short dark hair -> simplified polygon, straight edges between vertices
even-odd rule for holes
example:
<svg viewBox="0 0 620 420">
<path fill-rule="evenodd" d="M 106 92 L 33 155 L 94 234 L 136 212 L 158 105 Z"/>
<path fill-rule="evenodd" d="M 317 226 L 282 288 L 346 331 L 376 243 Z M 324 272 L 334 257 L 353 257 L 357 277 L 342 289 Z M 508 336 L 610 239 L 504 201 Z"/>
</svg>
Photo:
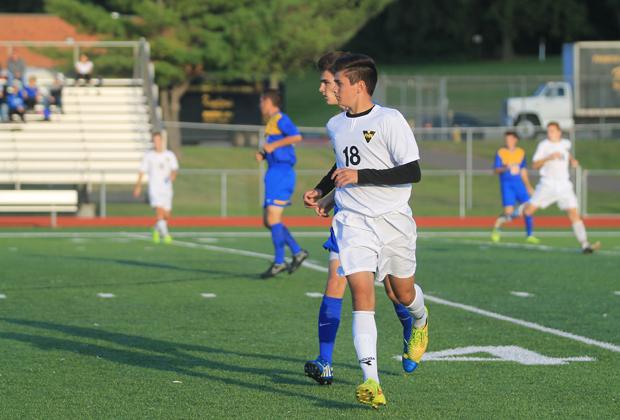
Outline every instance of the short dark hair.
<svg viewBox="0 0 620 420">
<path fill-rule="evenodd" d="M 512 136 L 516 138 L 518 140 L 520 140 L 520 138 L 517 132 L 513 130 L 507 130 L 506 132 L 505 130 L 504 136 Z"/>
<path fill-rule="evenodd" d="M 338 72 L 342 71 L 348 79 L 351 84 L 356 83 L 360 81 L 364 81 L 369 95 L 372 95 L 376 86 L 378 77 L 376 66 L 374 60 L 369 56 L 362 54 L 347 54 L 336 60 L 331 70 L 335 75 Z"/>
<path fill-rule="evenodd" d="M 277 89 L 269 88 L 263 91 L 261 95 L 262 98 L 266 98 L 270 99 L 273 105 L 279 108 L 281 105 L 282 100 L 280 92 Z"/>
<path fill-rule="evenodd" d="M 547 128 L 551 127 L 549 126 L 554 126 L 559 130 L 561 131 L 561 128 L 558 122 L 554 121 L 550 121 L 547 125 Z"/>
<path fill-rule="evenodd" d="M 340 58 L 348 54 L 348 53 L 341 51 L 330 51 L 319 58 L 316 64 L 316 66 L 319 72 L 330 71 L 335 62 Z"/>
</svg>

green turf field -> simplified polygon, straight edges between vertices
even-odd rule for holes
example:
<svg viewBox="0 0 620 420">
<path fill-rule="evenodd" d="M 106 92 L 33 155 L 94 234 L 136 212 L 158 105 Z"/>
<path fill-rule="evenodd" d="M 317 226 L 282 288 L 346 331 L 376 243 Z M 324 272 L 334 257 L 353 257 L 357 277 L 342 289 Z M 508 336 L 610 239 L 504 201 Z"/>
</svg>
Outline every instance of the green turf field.
<svg viewBox="0 0 620 420">
<path fill-rule="evenodd" d="M 542 246 L 524 246 L 519 231 L 499 245 L 488 244 L 486 235 L 421 232 L 418 242 L 418 282 L 424 287 L 430 312 L 430 341 L 428 358 L 412 376 L 405 376 L 394 356 L 400 353 L 400 325 L 378 287 L 379 369 L 389 405 L 377 413 L 356 404 L 353 390 L 361 378 L 351 341 L 349 298 L 345 297 L 343 316 L 335 353 L 335 384 L 322 388 L 303 376 L 304 360 L 316 357 L 316 318 L 320 300 L 305 294 L 324 290 L 326 254 L 320 247 L 325 235 L 323 231 L 308 231 L 299 240 L 310 251 L 314 266 L 266 282 L 256 277 L 267 266 L 271 251 L 270 240 L 259 233 L 199 231 L 177 234 L 174 246 L 151 245 L 146 233 L 98 232 L 98 236 L 79 232 L 68 238 L 61 229 L 48 238 L 45 231 L 30 231 L 31 238 L 6 228 L 0 235 L 0 259 L 4 271 L 0 281 L 0 387 L 0 418 L 371 418 L 380 417 L 403 418 L 614 418 L 620 411 L 620 327 L 620 284 L 617 274 L 620 251 L 620 233 L 589 232 L 592 239 L 601 239 L 605 252 L 581 257 L 569 232 L 541 234 Z M 456 360 L 447 360 L 445 351 L 451 350 Z M 97 297 L 99 293 L 114 294 L 112 298 Z"/>
</svg>

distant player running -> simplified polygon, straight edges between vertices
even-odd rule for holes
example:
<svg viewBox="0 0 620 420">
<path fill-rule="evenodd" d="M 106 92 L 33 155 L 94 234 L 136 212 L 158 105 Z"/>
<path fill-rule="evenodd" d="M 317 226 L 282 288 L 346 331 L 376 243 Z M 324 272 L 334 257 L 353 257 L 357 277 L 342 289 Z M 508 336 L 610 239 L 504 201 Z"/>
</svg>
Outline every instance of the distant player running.
<svg viewBox="0 0 620 420">
<path fill-rule="evenodd" d="M 261 274 L 261 278 L 272 278 L 285 270 L 291 274 L 298 269 L 309 254 L 300 247 L 282 221 L 283 209 L 291 204 L 291 197 L 294 191 L 296 179 L 294 167 L 296 160 L 294 145 L 302 141 L 302 137 L 297 128 L 288 116 L 280 111 L 281 97 L 277 90 L 269 89 L 262 93 L 260 100 L 260 109 L 263 116 L 267 121 L 265 132 L 265 143 L 263 149 L 255 154 L 257 161 L 267 160 L 268 168 L 264 178 L 265 192 L 263 222 L 265 227 L 270 230 L 275 254 L 274 261 L 266 271 Z M 293 255 L 290 265 L 285 262 L 285 246 L 289 247 Z"/>
<path fill-rule="evenodd" d="M 572 228 L 584 254 L 590 254 L 601 247 L 599 242 L 592 244 L 588 243 L 586 229 L 578 211 L 577 198 L 573 190 L 573 185 L 570 179 L 569 166 L 576 167 L 580 164 L 570 152 L 571 142 L 567 139 L 562 138 L 562 132 L 557 122 L 550 122 L 547 126 L 547 138 L 539 143 L 532 160 L 532 168 L 540 170 L 540 180 L 533 195 L 524 210 L 525 216 L 532 216 L 539 207 L 543 209 L 556 202 L 560 209 L 565 211 L 572 224 Z"/>
<path fill-rule="evenodd" d="M 387 403 L 379 382 L 376 345 L 377 331 L 374 317 L 375 305 L 375 292 L 374 279 L 386 279 L 385 285 L 391 289 L 413 318 L 413 332 L 403 355 L 414 363 L 419 363 L 428 345 L 427 312 L 422 291 L 414 279 L 415 268 L 416 227 L 408 202 L 411 195 L 411 183 L 420 181 L 419 151 L 412 131 L 405 119 L 397 110 L 382 107 L 372 102 L 372 96 L 377 80 L 377 72 L 373 59 L 362 54 L 349 54 L 337 60 L 332 71 L 335 75 L 335 92 L 339 105 L 348 110 L 330 119 L 327 126 L 336 156 L 336 166 L 329 172 L 336 188 L 335 198 L 339 211 L 334 218 L 333 226 L 339 249 L 341 267 L 351 290 L 353 302 L 353 341 L 365 381 L 356 388 L 356 397 L 359 402 L 376 408 Z"/>
<path fill-rule="evenodd" d="M 512 131 L 507 131 L 504 136 L 505 142 L 505 147 L 500 148 L 496 153 L 494 165 L 494 172 L 499 175 L 500 187 L 502 198 L 503 214 L 498 217 L 495 223 L 491 238 L 493 242 L 499 242 L 501 236 L 500 229 L 503 224 L 511 221 L 514 217 L 517 203 L 523 205 L 529 201 L 533 189 L 530 183 L 527 170 L 525 150 L 517 146 L 519 138 L 516 132 Z M 526 242 L 536 244 L 540 242 L 537 238 L 533 236 L 533 217 L 525 215 L 524 218 L 526 230 Z M 517 210 L 515 214 L 520 215 L 521 211 Z M 522 210 L 522 206 L 517 208 Z"/>
<path fill-rule="evenodd" d="M 312 378 L 322 385 L 333 383 L 333 352 L 341 318 L 342 302 L 346 287 L 346 278 L 338 274 L 340 266 L 338 245 L 332 228 L 330 230 L 330 236 L 323 246 L 329 253 L 329 259 L 328 278 L 318 317 L 319 356 L 314 360 L 307 361 L 304 367 L 305 374 Z M 334 92 L 334 75 L 330 70 L 336 60 L 347 53 L 335 51 L 326 54 L 318 60 L 317 67 L 320 72 L 320 85 L 319 90 L 328 105 L 338 105 Z M 313 189 L 308 191 L 304 195 L 304 201 L 307 207 L 319 208 L 319 212 L 331 209 L 333 202 L 333 195 L 328 195 L 331 183 L 333 189 L 333 182 L 329 176 Z M 412 319 L 406 308 L 398 302 L 396 298 L 388 287 L 386 291 L 393 302 L 398 317 L 402 323 L 404 340 L 408 341 L 412 332 Z M 403 368 L 410 373 L 415 367 L 409 363 L 409 359 L 403 359 Z M 333 211 L 338 212 L 337 207 Z M 324 201 L 320 201 L 321 197 Z"/>
<path fill-rule="evenodd" d="M 153 232 L 153 241 L 158 244 L 162 239 L 167 244 L 172 242 L 172 238 L 169 232 L 167 224 L 171 214 L 173 193 L 173 184 L 176 178 L 179 167 L 178 162 L 174 153 L 166 149 L 164 142 L 160 133 L 154 133 L 152 137 L 154 145 L 154 150 L 148 151 L 144 156 L 140 168 L 138 178 L 133 193 L 134 197 L 139 197 L 141 193 L 142 182 L 144 174 L 148 174 L 148 188 L 150 205 L 155 209 L 157 220 Z"/>
</svg>

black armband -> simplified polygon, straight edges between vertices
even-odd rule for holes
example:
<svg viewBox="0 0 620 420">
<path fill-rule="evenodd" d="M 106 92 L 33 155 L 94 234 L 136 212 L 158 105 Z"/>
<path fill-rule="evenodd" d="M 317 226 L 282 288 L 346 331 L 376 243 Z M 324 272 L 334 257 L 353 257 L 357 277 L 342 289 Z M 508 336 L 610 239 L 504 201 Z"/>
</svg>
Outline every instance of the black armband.
<svg viewBox="0 0 620 420">
<path fill-rule="evenodd" d="M 358 171 L 358 185 L 395 185 L 421 182 L 421 171 L 418 160 L 412 162 L 392 168 L 379 170 L 375 169 L 363 169 Z"/>
<path fill-rule="evenodd" d="M 335 183 L 331 178 L 333 174 L 336 169 L 336 163 L 330 170 L 314 188 L 322 192 L 322 196 L 325 196 L 335 188 Z"/>
</svg>

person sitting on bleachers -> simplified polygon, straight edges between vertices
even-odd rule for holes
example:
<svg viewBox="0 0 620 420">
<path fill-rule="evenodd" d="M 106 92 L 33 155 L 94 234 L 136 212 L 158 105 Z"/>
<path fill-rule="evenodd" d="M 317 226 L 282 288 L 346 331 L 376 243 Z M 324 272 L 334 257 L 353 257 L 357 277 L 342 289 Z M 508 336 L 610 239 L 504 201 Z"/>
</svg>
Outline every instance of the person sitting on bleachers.
<svg viewBox="0 0 620 420">
<path fill-rule="evenodd" d="M 34 110 L 36 104 L 41 103 L 42 99 L 40 92 L 37 86 L 36 77 L 32 76 L 28 80 L 28 84 L 22 89 L 23 97 L 26 106 L 26 110 Z"/>
<path fill-rule="evenodd" d="M 49 90 L 50 96 L 50 100 L 51 104 L 54 104 L 56 108 L 59 113 L 64 113 L 62 107 L 62 92 L 64 85 L 63 78 L 62 74 L 57 74 L 54 79 L 53 83 Z"/>
<path fill-rule="evenodd" d="M 24 101 L 19 91 L 14 86 L 10 86 L 7 90 L 7 97 L 8 111 L 9 121 L 12 121 L 12 116 L 16 114 L 20 116 L 22 122 L 26 123 L 25 116 L 25 111 L 26 109 Z"/>
<path fill-rule="evenodd" d="M 4 72 L 0 71 L 0 122 L 9 122 L 9 113 L 7 101 L 7 95 L 8 81 L 6 76 Z"/>
<path fill-rule="evenodd" d="M 18 55 L 16 51 L 13 51 L 9 57 L 7 62 L 7 66 L 9 83 L 12 83 L 16 79 L 23 83 L 26 67 L 24 60 Z"/>
<path fill-rule="evenodd" d="M 77 85 L 80 80 L 84 80 L 86 85 L 89 85 L 91 80 L 94 67 L 93 62 L 89 60 L 88 56 L 85 54 L 81 54 L 79 61 L 75 63 L 76 76 L 75 77 L 75 84 Z"/>
</svg>

